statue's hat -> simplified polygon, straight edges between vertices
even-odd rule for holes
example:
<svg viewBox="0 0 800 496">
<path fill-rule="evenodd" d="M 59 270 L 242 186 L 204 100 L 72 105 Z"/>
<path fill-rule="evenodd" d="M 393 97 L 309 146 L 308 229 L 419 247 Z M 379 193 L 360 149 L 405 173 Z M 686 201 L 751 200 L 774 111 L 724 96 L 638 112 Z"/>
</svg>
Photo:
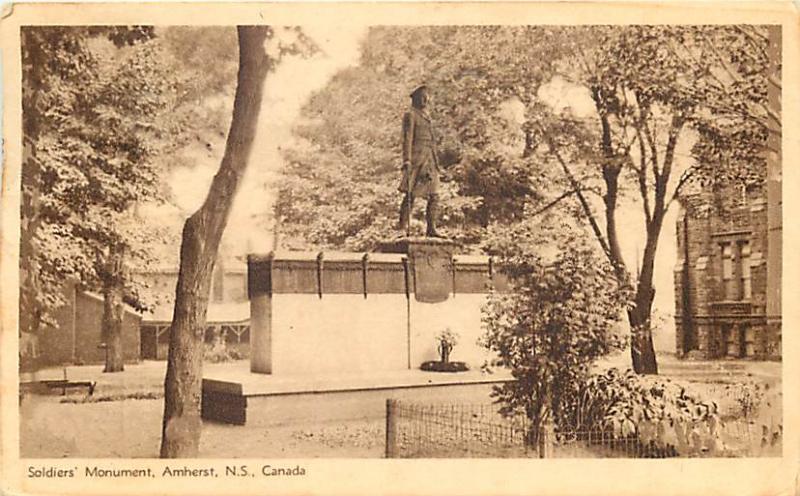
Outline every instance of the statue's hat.
<svg viewBox="0 0 800 496">
<path fill-rule="evenodd" d="M 417 86 L 415 88 L 410 94 L 410 95 L 412 98 L 417 94 L 422 91 L 422 90 L 427 89 L 427 85 L 423 83 L 424 84 L 420 84 Z"/>
</svg>

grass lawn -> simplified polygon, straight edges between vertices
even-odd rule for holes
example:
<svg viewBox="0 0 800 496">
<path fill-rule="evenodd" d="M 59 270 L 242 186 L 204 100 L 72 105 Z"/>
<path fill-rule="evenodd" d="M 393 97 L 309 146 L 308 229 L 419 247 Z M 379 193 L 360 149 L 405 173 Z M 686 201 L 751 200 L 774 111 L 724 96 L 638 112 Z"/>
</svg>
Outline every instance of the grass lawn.
<svg viewBox="0 0 800 496">
<path fill-rule="evenodd" d="M 87 397 L 84 391 L 73 391 L 66 396 L 26 394 L 20 405 L 20 442 L 22 458 L 98 457 L 153 458 L 158 456 L 163 408 L 163 380 L 166 362 L 144 362 L 127 366 L 123 373 L 102 374 L 102 366 L 68 367 L 67 374 L 70 380 L 94 380 L 98 382 L 94 397 Z M 329 457 L 338 458 L 382 458 L 384 450 L 384 421 L 294 422 L 288 414 L 286 423 L 270 428 L 204 423 L 200 449 L 200 457 L 229 458 Z M 718 402 L 723 417 L 741 417 L 741 404 L 738 397 L 741 382 L 754 381 L 770 387 L 759 408 L 750 415 L 755 430 L 761 425 L 781 424 L 781 391 L 780 362 L 680 362 L 669 356 L 659 356 L 662 376 L 685 385 L 701 397 Z M 63 372 L 60 368 L 38 373 L 40 379 L 60 378 Z M 247 367 L 243 361 L 225 364 L 210 364 L 206 367 Z M 475 403 L 487 403 L 487 397 L 475 398 Z"/>
</svg>

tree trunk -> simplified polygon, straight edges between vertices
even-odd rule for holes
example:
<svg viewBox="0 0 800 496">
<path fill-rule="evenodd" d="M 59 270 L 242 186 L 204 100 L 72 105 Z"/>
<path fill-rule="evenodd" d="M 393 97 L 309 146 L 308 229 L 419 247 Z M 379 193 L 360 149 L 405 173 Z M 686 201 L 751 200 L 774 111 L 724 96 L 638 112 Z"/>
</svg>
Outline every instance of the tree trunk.
<svg viewBox="0 0 800 496">
<path fill-rule="evenodd" d="M 104 272 L 104 282 L 103 293 L 104 299 L 103 334 L 106 347 L 106 359 L 104 372 L 119 372 L 124 370 L 124 359 L 122 339 L 124 310 L 123 301 L 125 274 L 124 276 L 124 262 L 125 252 L 124 247 L 117 245 L 109 249 L 109 257 Z"/>
<path fill-rule="evenodd" d="M 633 369 L 637 374 L 657 374 L 658 370 L 652 336 L 651 315 L 655 292 L 653 284 L 654 266 L 658 237 L 660 233 L 662 214 L 658 213 L 648 228 L 647 239 L 642 261 L 642 269 L 639 275 L 633 307 L 629 309 L 628 314 L 631 331 L 631 353 Z"/>
<path fill-rule="evenodd" d="M 652 217 L 646 224 L 646 242 L 642 262 L 641 272 L 638 277 L 634 306 L 628 312 L 632 335 L 631 348 L 632 364 L 635 372 L 639 374 L 657 374 L 658 370 L 652 336 L 651 314 L 655 291 L 653 284 L 655 259 L 659 237 L 668 206 L 667 199 L 667 188 L 671 173 L 677 141 L 684 122 L 683 116 L 679 114 L 673 115 L 662 166 L 660 173 L 655 175 L 655 187 Z"/>
<path fill-rule="evenodd" d="M 40 223 L 39 209 L 40 177 L 40 170 L 36 156 L 36 147 L 40 131 L 40 116 L 38 105 L 39 88 L 42 78 L 41 74 L 44 63 L 44 55 L 32 28 L 23 28 L 21 32 L 25 57 L 30 67 L 22 82 L 23 124 L 21 186 L 21 223 L 19 263 L 20 273 L 19 332 L 37 333 L 40 325 L 43 310 L 40 301 L 39 270 L 35 239 Z"/>
<path fill-rule="evenodd" d="M 618 193 L 618 179 L 621 169 L 615 165 L 606 165 L 603 169 L 603 174 L 606 185 L 606 193 L 604 197 L 606 224 L 606 235 L 608 243 L 609 254 L 613 264 L 616 276 L 622 285 L 627 285 L 629 277 L 622 255 L 617 232 L 616 212 Z"/>
<path fill-rule="evenodd" d="M 201 425 L 200 419 L 203 343 L 207 308 L 212 273 L 220 241 L 228 219 L 233 199 L 238 189 L 247 164 L 254 139 L 262 99 L 263 85 L 270 64 L 263 47 L 267 34 L 267 26 L 238 27 L 239 53 L 239 69 L 232 121 L 222 162 L 203 205 L 187 220 L 183 229 L 180 266 L 173 319 L 171 325 L 167 372 L 165 380 L 165 397 L 160 456 L 164 458 L 197 457 Z"/>
<path fill-rule="evenodd" d="M 638 279 L 633 307 L 628 310 L 628 317 L 631 330 L 631 353 L 633 370 L 638 374 L 657 374 L 657 364 L 652 337 L 651 314 L 655 291 L 653 284 L 653 273 L 656 249 L 663 215 L 663 195 L 662 193 L 661 210 L 656 206 L 655 219 L 647 225 L 647 242 L 643 259 L 643 269 Z M 617 280 L 622 287 L 630 287 L 631 281 L 621 251 L 617 229 L 616 216 L 618 193 L 618 183 L 622 165 L 619 159 L 614 152 L 611 140 L 610 125 L 608 118 L 598 105 L 598 110 L 601 116 L 601 147 L 605 160 L 602 171 L 607 193 L 604 197 L 607 240 L 610 258 L 614 267 Z"/>
<path fill-rule="evenodd" d="M 43 309 L 39 297 L 40 291 L 39 268 L 35 237 L 40 224 L 39 207 L 39 168 L 35 159 L 35 151 L 33 142 L 26 139 L 23 148 L 21 201 L 21 224 L 19 266 L 20 273 L 19 330 L 26 333 L 37 334 L 40 326 Z"/>
<path fill-rule="evenodd" d="M 652 291 L 649 297 L 642 298 L 642 302 L 638 297 L 633 308 L 628 311 L 629 321 L 632 330 L 631 351 L 632 363 L 634 371 L 639 374 L 658 374 L 657 364 L 652 336 L 652 331 L 650 319 L 654 291 Z"/>
<path fill-rule="evenodd" d="M 110 284 L 104 290 L 104 309 L 103 324 L 106 348 L 106 358 L 104 372 L 120 372 L 124 370 L 124 364 L 122 338 L 123 322 L 123 316 L 124 312 L 122 300 L 123 292 L 122 288 L 116 284 Z"/>
</svg>

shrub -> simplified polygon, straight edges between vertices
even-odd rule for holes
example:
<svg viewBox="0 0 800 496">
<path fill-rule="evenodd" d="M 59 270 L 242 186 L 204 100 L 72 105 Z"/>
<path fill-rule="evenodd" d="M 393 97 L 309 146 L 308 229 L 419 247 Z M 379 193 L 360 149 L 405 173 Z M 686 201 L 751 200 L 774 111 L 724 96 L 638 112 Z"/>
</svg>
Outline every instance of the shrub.
<svg viewBox="0 0 800 496">
<path fill-rule="evenodd" d="M 515 381 L 496 387 L 493 394 L 501 406 L 500 412 L 506 415 L 524 413 L 531 421 L 531 441 L 535 440 L 542 422 L 553 419 L 559 425 L 575 424 L 575 400 L 589 377 L 592 363 L 599 357 L 624 347 L 625 339 L 619 331 L 619 324 L 627 294 L 619 289 L 612 267 L 577 236 L 566 240 L 552 260 L 545 260 L 539 254 L 541 249 L 512 241 L 503 259 L 503 265 L 513 284 L 513 292 L 506 294 L 493 294 L 484 312 L 484 323 L 487 329 L 483 344 L 496 353 L 504 365 L 510 368 Z"/>
<path fill-rule="evenodd" d="M 612 439 L 633 439 L 641 446 L 662 453 L 676 455 L 698 454 L 704 451 L 719 454 L 725 450 L 721 437 L 720 409 L 716 402 L 702 400 L 678 384 L 652 376 L 640 376 L 629 370 L 622 372 L 616 369 L 610 369 L 604 373 L 591 376 L 582 386 L 574 407 L 576 425 L 557 425 L 555 429 L 567 432 L 602 432 Z"/>
<path fill-rule="evenodd" d="M 618 433 L 646 421 L 662 421 L 692 423 L 719 420 L 719 407 L 715 401 L 704 401 L 687 392 L 685 388 L 669 381 L 652 376 L 640 376 L 629 370 L 622 372 L 613 368 L 604 373 L 591 376 L 582 387 L 576 407 L 579 424 L 592 428 L 600 427 Z"/>
<path fill-rule="evenodd" d="M 239 352 L 235 348 L 231 348 L 227 346 L 224 340 L 220 339 L 212 343 L 206 343 L 204 351 L 204 361 L 212 363 L 218 363 L 232 361 L 246 358 Z"/>
<path fill-rule="evenodd" d="M 728 386 L 729 393 L 733 396 L 738 407 L 738 414 L 745 419 L 749 419 L 755 416 L 762 404 L 765 394 L 769 388 L 768 384 L 763 385 L 753 381 L 742 383 Z"/>
</svg>

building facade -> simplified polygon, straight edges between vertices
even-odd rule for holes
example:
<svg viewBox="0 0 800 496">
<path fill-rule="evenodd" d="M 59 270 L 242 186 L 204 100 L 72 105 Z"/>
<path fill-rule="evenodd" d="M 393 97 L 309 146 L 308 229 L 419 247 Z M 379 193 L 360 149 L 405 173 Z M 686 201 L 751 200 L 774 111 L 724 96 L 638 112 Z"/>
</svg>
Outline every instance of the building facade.
<svg viewBox="0 0 800 496">
<path fill-rule="evenodd" d="M 768 38 L 766 77 L 766 142 L 763 150 L 766 167 L 762 184 L 748 189 L 738 188 L 730 184 L 682 197 L 682 209 L 677 224 L 678 262 L 675 268 L 676 325 L 676 352 L 683 357 L 699 356 L 703 358 L 740 357 L 781 358 L 782 289 L 782 143 L 781 58 L 782 42 L 780 26 L 770 26 Z"/>
<path fill-rule="evenodd" d="M 743 188 L 728 186 L 684 196 L 681 200 L 681 210 L 677 223 L 678 262 L 674 272 L 676 307 L 676 353 L 681 357 L 710 359 L 721 358 L 748 358 L 773 359 L 781 357 L 780 274 L 780 197 L 780 188 L 766 184 L 757 187 Z"/>
<path fill-rule="evenodd" d="M 247 291 L 247 270 L 245 265 L 232 260 L 224 260 L 220 257 L 214 269 L 206 317 L 205 343 L 212 346 L 217 340 L 224 340 L 226 348 L 238 356 L 249 357 L 250 324 Z M 139 274 L 139 276 L 159 298 L 160 303 L 143 315 L 141 324 L 140 353 L 142 359 L 162 360 L 167 358 L 169 342 L 169 334 L 174 308 L 174 293 L 178 278 L 178 266 L 170 266 Z"/>
<path fill-rule="evenodd" d="M 106 350 L 101 346 L 106 340 L 102 330 L 103 312 L 103 297 L 97 294 L 83 290 L 73 282 L 66 282 L 63 288 L 65 304 L 54 312 L 53 317 L 57 326 L 42 325 L 37 336 L 31 336 L 26 333 L 21 336 L 20 361 L 22 369 L 33 369 L 61 365 L 104 364 Z M 135 362 L 139 360 L 139 351 L 140 347 L 139 330 L 141 315 L 125 304 L 123 314 L 122 337 L 123 357 L 126 362 Z"/>
</svg>

